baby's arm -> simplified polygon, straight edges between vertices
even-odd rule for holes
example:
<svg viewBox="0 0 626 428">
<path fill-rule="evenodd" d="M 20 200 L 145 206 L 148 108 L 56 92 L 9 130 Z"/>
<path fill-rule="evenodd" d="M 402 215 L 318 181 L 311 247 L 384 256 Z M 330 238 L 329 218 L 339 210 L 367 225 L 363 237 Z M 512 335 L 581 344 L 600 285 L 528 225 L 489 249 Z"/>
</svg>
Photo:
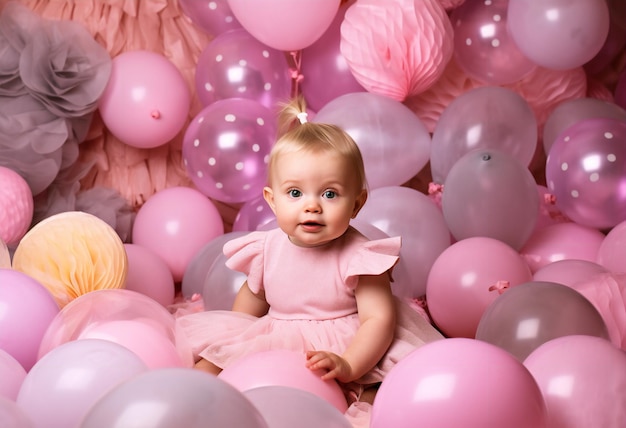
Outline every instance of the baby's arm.
<svg viewBox="0 0 626 428">
<path fill-rule="evenodd" d="M 374 367 L 387 351 L 393 340 L 396 320 L 395 307 L 389 283 L 388 275 L 386 274 L 375 276 L 361 276 L 355 292 L 361 325 L 352 341 L 342 356 L 324 351 L 313 351 L 307 352 L 307 366 L 311 369 L 325 369 L 329 371 L 321 379 L 331 379 L 336 378 L 343 382 L 348 382 L 358 379 Z"/>
<path fill-rule="evenodd" d="M 265 299 L 263 290 L 261 290 L 259 294 L 254 294 L 250 289 L 246 280 L 236 296 L 232 307 L 232 311 L 246 313 L 258 317 L 265 315 L 269 311 L 269 306 Z"/>
</svg>

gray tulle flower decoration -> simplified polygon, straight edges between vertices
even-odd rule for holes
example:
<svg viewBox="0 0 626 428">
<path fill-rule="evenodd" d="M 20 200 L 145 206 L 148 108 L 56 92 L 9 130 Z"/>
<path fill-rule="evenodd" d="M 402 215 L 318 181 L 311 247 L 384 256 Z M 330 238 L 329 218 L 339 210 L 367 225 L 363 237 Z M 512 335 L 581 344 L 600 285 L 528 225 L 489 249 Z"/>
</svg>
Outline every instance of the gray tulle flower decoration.
<svg viewBox="0 0 626 428">
<path fill-rule="evenodd" d="M 73 164 L 78 157 L 78 146 L 86 137 L 93 113 L 97 108 L 98 102 L 107 85 L 111 71 L 111 59 L 107 51 L 97 43 L 86 29 L 76 22 L 43 19 L 18 2 L 8 2 L 0 14 L 0 165 L 13 169 L 22 175 L 28 183 L 33 194 L 37 195 L 46 189 L 60 172 Z"/>
</svg>

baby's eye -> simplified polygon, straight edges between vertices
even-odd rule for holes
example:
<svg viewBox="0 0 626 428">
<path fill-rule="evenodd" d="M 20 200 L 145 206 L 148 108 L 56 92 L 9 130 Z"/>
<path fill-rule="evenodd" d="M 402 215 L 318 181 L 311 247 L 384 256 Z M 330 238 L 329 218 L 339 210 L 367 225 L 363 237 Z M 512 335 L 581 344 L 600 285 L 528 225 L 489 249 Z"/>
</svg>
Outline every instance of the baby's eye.
<svg viewBox="0 0 626 428">
<path fill-rule="evenodd" d="M 288 195 L 293 198 L 297 198 L 301 196 L 302 196 L 302 192 L 300 190 L 296 189 L 291 189 L 288 191 Z"/>
<path fill-rule="evenodd" d="M 328 190 L 324 192 L 323 197 L 328 199 L 332 199 L 336 197 L 337 195 L 336 191 Z"/>
</svg>

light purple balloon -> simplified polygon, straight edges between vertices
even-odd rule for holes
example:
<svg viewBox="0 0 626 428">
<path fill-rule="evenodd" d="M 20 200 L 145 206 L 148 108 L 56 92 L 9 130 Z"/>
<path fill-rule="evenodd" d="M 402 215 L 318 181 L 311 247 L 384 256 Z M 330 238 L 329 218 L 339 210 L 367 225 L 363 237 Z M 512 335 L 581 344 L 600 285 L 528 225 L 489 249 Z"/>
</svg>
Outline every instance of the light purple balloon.
<svg viewBox="0 0 626 428">
<path fill-rule="evenodd" d="M 205 32 L 210 35 L 216 36 L 227 31 L 243 28 L 232 12 L 227 0 L 179 0 L 178 2 L 183 12 L 191 21 Z"/>
<path fill-rule="evenodd" d="M 487 84 L 497 85 L 514 83 L 535 69 L 536 65 L 522 54 L 508 34 L 507 25 L 507 12 L 509 0 L 493 0 L 491 1 L 466 1 L 452 11 L 450 18 L 454 28 L 454 55 L 456 62 L 463 71 L 470 76 Z"/>
<path fill-rule="evenodd" d="M 21 272 L 8 269 L 0 269 L 0 325 L 0 348 L 6 351 L 22 365 L 26 371 L 30 370 L 37 360 L 39 347 L 48 327 L 59 312 L 59 308 L 56 302 L 48 290 L 36 280 Z"/>
<path fill-rule="evenodd" d="M 489 237 L 500 240 L 518 251 L 533 233 L 539 212 L 539 204 L 536 183 L 530 171 L 513 157 L 500 151 L 483 149 L 468 153 L 456 162 L 446 178 L 442 195 L 442 210 L 447 225 L 454 237 L 459 240 L 477 236 Z"/>
<path fill-rule="evenodd" d="M 508 11 L 508 26 L 511 36 L 520 50 L 530 59 L 537 64 L 548 69 L 561 70 L 566 70 L 581 66 L 593 58 L 601 49 L 606 39 L 609 29 L 609 12 L 606 0 L 516 0 L 509 2 Z"/>
<path fill-rule="evenodd" d="M 243 29 L 238 29 L 221 34 L 211 41 L 203 50 L 198 58 L 195 79 L 196 92 L 202 104 L 206 106 L 216 101 L 231 98 L 243 98 L 256 101 L 269 109 L 276 110 L 278 102 L 284 102 L 289 99 L 291 87 L 291 81 L 288 64 L 283 52 L 277 50 L 264 45 Z"/>
<path fill-rule="evenodd" d="M 268 223 L 277 217 L 266 202 L 262 195 L 258 197 L 246 202 L 241 206 L 232 226 L 232 231 L 253 231 L 257 230 L 262 226 Z"/>
<path fill-rule="evenodd" d="M 332 100 L 342 95 L 354 92 L 364 92 L 365 90 L 354 77 L 348 66 L 346 59 L 341 53 L 340 48 L 341 35 L 340 30 L 346 10 L 355 2 L 349 1 L 340 7 L 333 21 L 321 38 L 311 45 L 302 50 L 302 61 L 301 72 L 304 77 L 300 85 L 308 106 L 317 112 Z"/>
<path fill-rule="evenodd" d="M 443 111 L 433 132 L 430 156 L 431 171 L 434 182 L 443 184 L 450 169 L 462 156 L 476 149 L 495 149 L 513 156 L 524 166 L 528 166 L 533 157 L 537 143 L 537 121 L 533 112 L 528 103 L 518 94 L 510 89 L 494 86 L 486 86 L 467 91 L 453 100 Z"/>
<path fill-rule="evenodd" d="M 0 348 L 0 398 L 6 398 L 10 400 L 15 400 L 25 377 L 27 373 L 23 366 L 10 354 L 6 351 Z"/>
<path fill-rule="evenodd" d="M 276 139 L 276 121 L 272 111 L 255 101 L 241 98 L 232 98 L 215 102 L 201 110 L 190 124 L 185 133 L 182 150 L 184 164 L 191 179 L 200 192 L 211 198 L 228 203 L 240 203 L 256 198 L 261 193 L 266 181 L 267 168 L 266 159 Z"/>
<path fill-rule="evenodd" d="M 583 120 L 566 129 L 557 139 L 551 148 L 546 161 L 546 179 L 548 188 L 556 197 L 556 206 L 571 220 L 581 225 L 599 229 L 609 229 L 626 219 L 626 121 L 606 118 Z"/>
<path fill-rule="evenodd" d="M 399 186 L 390 186 L 372 190 L 365 205 L 359 213 L 357 220 L 373 225 L 388 236 L 402 236 L 402 247 L 400 253 L 400 260 L 394 269 L 393 276 L 395 281 L 392 285 L 392 290 L 395 295 L 402 297 L 417 298 L 426 294 L 426 282 L 432 265 L 439 256 L 451 243 L 450 233 L 440 210 L 427 196 L 413 189 Z M 370 239 L 376 239 L 381 237 L 374 236 Z"/>
<path fill-rule="evenodd" d="M 402 185 L 416 175 L 427 164 L 430 150 L 430 135 L 424 124 L 410 109 L 399 102 L 381 95 L 365 92 L 356 92 L 340 96 L 327 103 L 315 116 L 314 121 L 318 123 L 327 123 L 336 125 L 343 129 L 354 139 L 362 153 L 369 189 L 382 187 Z"/>
<path fill-rule="evenodd" d="M 204 306 L 206 310 L 231 310 L 236 296 L 239 290 L 247 278 L 245 274 L 228 268 L 225 263 L 227 259 L 225 255 L 220 252 L 208 271 L 204 281 L 202 295 L 204 302 Z"/>
<path fill-rule="evenodd" d="M 616 104 L 602 100 L 593 98 L 579 98 L 562 102 L 551 112 L 546 121 L 543 128 L 543 144 L 544 152 L 548 154 L 552 146 L 561 133 L 569 127 L 582 120 L 596 118 L 611 118 L 621 120 L 626 120 L 626 110 Z"/>
<path fill-rule="evenodd" d="M 571 287 L 575 284 L 593 279 L 596 275 L 609 272 L 599 264 L 587 260 L 567 259 L 553 262 L 542 267 L 533 274 L 533 281 L 553 282 L 565 285 Z"/>
</svg>

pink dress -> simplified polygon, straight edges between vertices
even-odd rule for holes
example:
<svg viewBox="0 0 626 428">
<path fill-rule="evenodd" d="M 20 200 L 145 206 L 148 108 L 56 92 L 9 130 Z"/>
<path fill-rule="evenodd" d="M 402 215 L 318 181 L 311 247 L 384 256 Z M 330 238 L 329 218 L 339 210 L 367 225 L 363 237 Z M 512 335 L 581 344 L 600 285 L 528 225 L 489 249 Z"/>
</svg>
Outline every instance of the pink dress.
<svg viewBox="0 0 626 428">
<path fill-rule="evenodd" d="M 259 318 L 231 311 L 208 311 L 184 316 L 177 320 L 190 341 L 195 358 L 201 357 L 222 368 L 251 353 L 276 349 L 301 351 L 312 350 L 326 350 L 342 355 L 360 326 L 354 292 L 359 275 L 377 275 L 389 272 L 397 262 L 401 241 L 399 237 L 370 241 L 352 227 L 343 236 L 325 246 L 306 248 L 293 245 L 281 229 L 253 232 L 231 241 L 224 246 L 228 267 L 247 274 L 248 285 L 255 294 L 263 289 L 270 308 L 268 314 Z M 396 299 L 398 320 L 394 342 L 376 367 L 356 381 L 361 384 L 379 383 L 397 361 L 420 345 L 443 337 L 425 318 L 400 299 Z"/>
</svg>

